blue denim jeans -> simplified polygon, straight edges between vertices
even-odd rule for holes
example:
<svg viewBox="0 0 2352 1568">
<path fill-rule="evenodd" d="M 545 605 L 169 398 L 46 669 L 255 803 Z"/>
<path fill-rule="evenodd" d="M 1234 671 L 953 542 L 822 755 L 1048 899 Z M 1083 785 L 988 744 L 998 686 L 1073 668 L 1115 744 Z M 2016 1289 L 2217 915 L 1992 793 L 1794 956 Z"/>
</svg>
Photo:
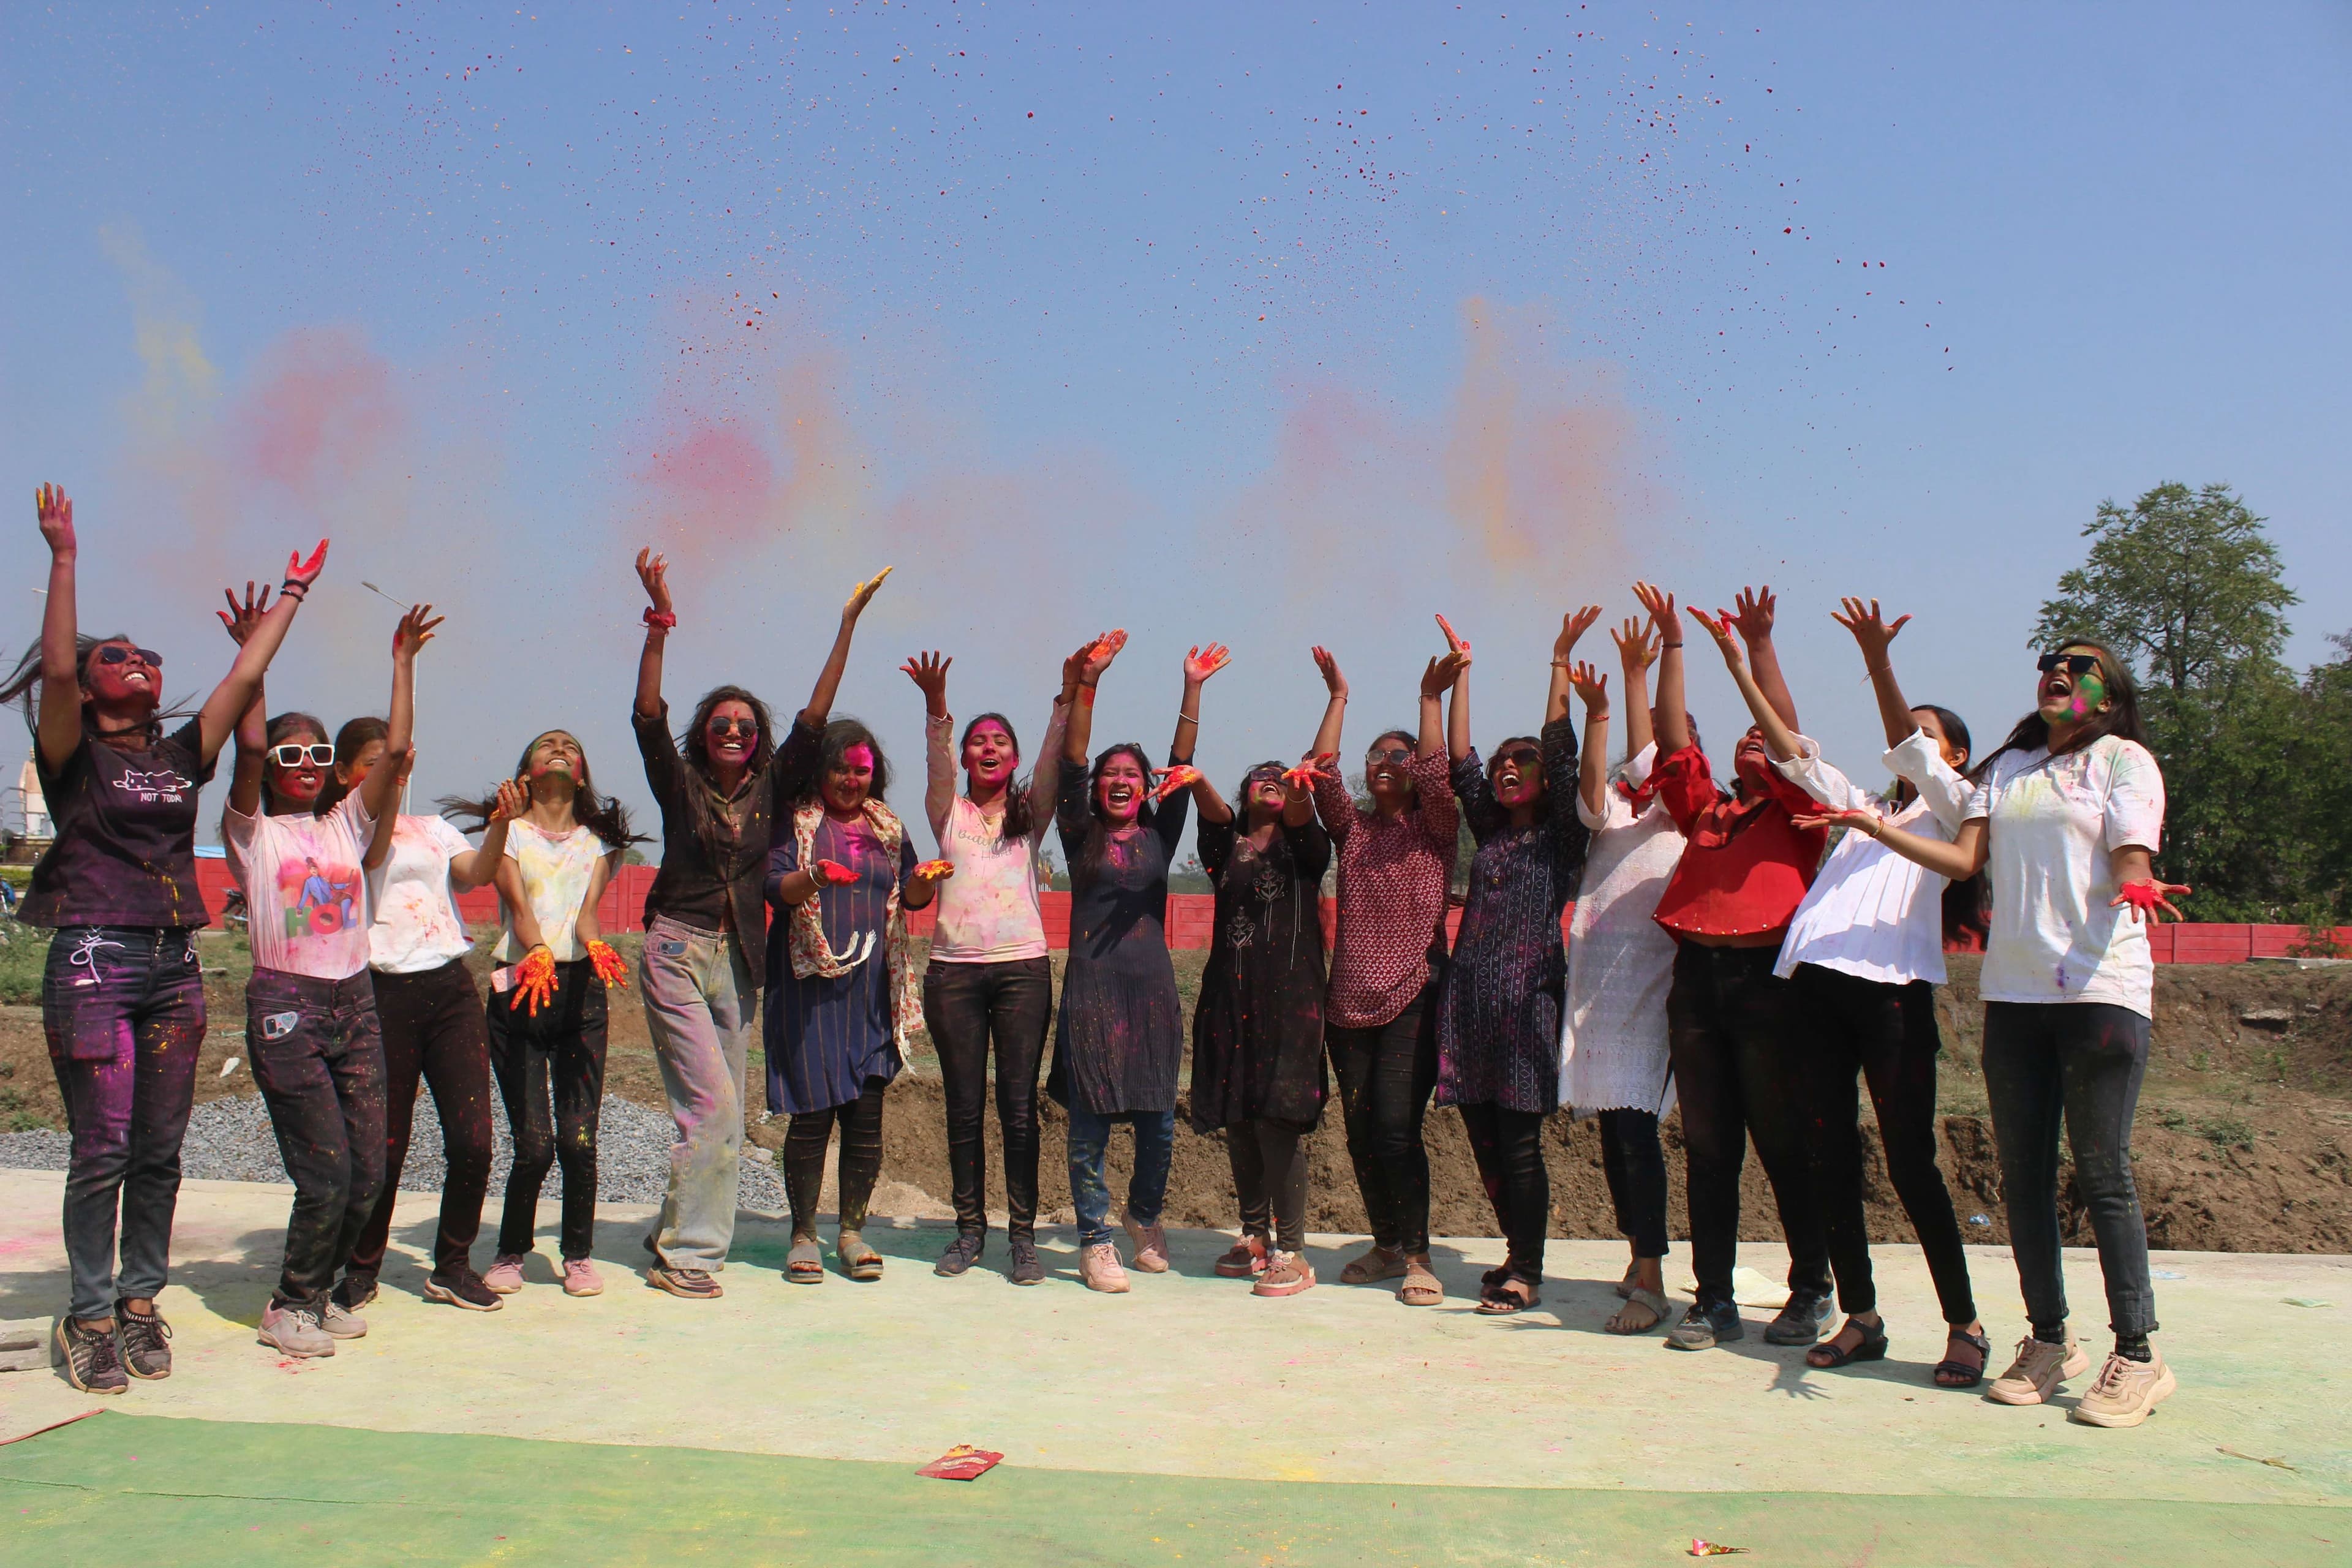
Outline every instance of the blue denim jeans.
<svg viewBox="0 0 2352 1568">
<path fill-rule="evenodd" d="M 117 1298 L 152 1299 L 164 1287 L 181 1168 L 181 1148 L 192 1105 L 195 1068 L 206 1026 L 205 1003 L 193 931 L 184 929 L 78 927 L 57 930 L 48 951 L 42 988 L 44 1031 L 72 1138 L 61 1221 L 71 1279 L 68 1311 L 85 1321 L 112 1316 Z M 121 1271 L 115 1269 L 118 1208 L 120 1213 Z"/>
<path fill-rule="evenodd" d="M 1127 1216 L 1141 1226 L 1157 1223 L 1162 1211 L 1172 1155 L 1174 1110 L 1099 1115 L 1073 1107 L 1069 1110 L 1068 1156 L 1070 1184 L 1082 1246 L 1110 1242 L 1113 1233 L 1108 1222 L 1110 1195 L 1105 1178 L 1105 1158 L 1113 1125 L 1121 1121 L 1133 1125 L 1136 1156 L 1126 1205 Z"/>
</svg>

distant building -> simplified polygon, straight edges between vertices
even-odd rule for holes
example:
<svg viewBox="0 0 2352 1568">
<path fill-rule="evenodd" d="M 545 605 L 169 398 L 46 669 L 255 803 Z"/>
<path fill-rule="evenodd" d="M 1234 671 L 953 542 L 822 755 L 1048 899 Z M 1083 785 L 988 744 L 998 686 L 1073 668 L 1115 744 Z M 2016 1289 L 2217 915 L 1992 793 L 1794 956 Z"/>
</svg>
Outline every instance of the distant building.
<svg viewBox="0 0 2352 1568">
<path fill-rule="evenodd" d="M 47 809 L 34 761 L 28 755 L 20 771 L 19 793 L 24 820 L 23 832 L 26 838 L 46 841 L 54 838 L 54 825 Z"/>
</svg>

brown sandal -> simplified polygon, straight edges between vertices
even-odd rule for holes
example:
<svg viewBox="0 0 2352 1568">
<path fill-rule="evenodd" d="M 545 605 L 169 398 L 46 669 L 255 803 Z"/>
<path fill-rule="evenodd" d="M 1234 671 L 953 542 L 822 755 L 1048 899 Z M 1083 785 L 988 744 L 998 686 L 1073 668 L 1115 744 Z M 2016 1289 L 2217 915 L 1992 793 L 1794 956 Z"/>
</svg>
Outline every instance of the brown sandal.
<svg viewBox="0 0 2352 1568">
<path fill-rule="evenodd" d="M 1375 1245 L 1346 1265 L 1341 1271 L 1340 1280 L 1343 1284 L 1362 1285 L 1381 1282 L 1408 1273 L 1408 1262 L 1402 1254 Z"/>
<path fill-rule="evenodd" d="M 1413 1307 L 1434 1307 L 1442 1304 L 1444 1299 L 1444 1285 L 1429 1268 L 1425 1259 L 1408 1258 L 1402 1284 L 1396 1293 L 1400 1303 Z"/>
</svg>

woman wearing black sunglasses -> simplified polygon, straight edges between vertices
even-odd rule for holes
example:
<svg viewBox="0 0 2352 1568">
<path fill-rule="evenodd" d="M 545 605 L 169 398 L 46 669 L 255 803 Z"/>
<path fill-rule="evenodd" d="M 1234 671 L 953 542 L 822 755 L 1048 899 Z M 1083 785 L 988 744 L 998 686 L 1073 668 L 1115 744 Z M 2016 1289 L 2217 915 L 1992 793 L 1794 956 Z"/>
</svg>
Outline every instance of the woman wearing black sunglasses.
<svg viewBox="0 0 2352 1568">
<path fill-rule="evenodd" d="M 130 1377 L 168 1376 L 173 1360 L 154 1299 L 165 1283 L 183 1141 L 206 1020 L 194 933 L 209 922 L 196 886 L 194 849 L 198 793 L 324 563 L 324 542 L 310 562 L 291 561 L 284 594 L 260 616 L 227 675 L 193 718 L 163 710 L 161 657 L 121 637 L 91 638 L 78 632 L 76 585 L 78 542 L 71 501 L 61 489 L 43 484 L 37 493 L 37 522 L 52 554 L 41 638 L 0 685 L 0 701 L 22 700 L 35 736 L 34 764 L 55 820 L 56 837 L 36 868 L 18 918 L 54 930 L 43 982 L 44 1026 L 73 1139 L 61 1219 L 71 1279 L 69 1302 L 55 1331 L 58 1357 L 70 1383 L 86 1393 L 120 1394 Z M 165 718 L 185 718 L 167 734 Z"/>
<path fill-rule="evenodd" d="M 1824 813 L 1819 821 L 1870 833 L 1904 858 L 1956 880 L 1986 871 L 1993 894 L 1980 984 L 1986 1008 L 1983 1060 L 2011 1238 L 2031 1326 L 2011 1367 L 1989 1390 L 1997 1403 L 2038 1405 L 2090 1366 L 2067 1321 L 2056 1199 L 2061 1124 L 2073 1152 L 2074 1184 L 2093 1223 L 2116 1347 L 2071 1418 L 2104 1426 L 2137 1426 L 2176 1387 L 2176 1377 L 2149 1342 L 2156 1326 L 2145 1226 L 2131 1168 L 2129 1133 L 2149 1054 L 2153 969 L 2146 922 L 2177 911 L 2168 899 L 2188 889 L 2156 879 L 2150 863 L 2161 837 L 2166 796 L 2159 766 L 2148 748 L 2129 668 L 2100 643 L 2078 638 L 2039 658 L 2036 705 L 1981 767 L 1953 843 L 1899 830 L 1864 812 Z"/>
</svg>

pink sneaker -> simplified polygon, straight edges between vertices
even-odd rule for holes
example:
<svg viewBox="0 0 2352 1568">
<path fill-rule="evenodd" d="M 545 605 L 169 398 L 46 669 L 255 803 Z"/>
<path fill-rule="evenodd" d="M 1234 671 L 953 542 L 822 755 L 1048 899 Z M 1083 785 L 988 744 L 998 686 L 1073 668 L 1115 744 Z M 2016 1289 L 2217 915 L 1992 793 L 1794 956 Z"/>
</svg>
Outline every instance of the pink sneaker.
<svg viewBox="0 0 2352 1568">
<path fill-rule="evenodd" d="M 1314 1287 L 1317 1282 L 1312 1268 L 1301 1255 L 1276 1250 L 1269 1255 L 1265 1271 L 1253 1286 L 1252 1295 L 1262 1297 L 1285 1297 L 1297 1294 Z"/>
<path fill-rule="evenodd" d="M 491 1268 L 481 1278 L 487 1289 L 500 1295 L 519 1293 L 522 1287 L 522 1275 L 525 1255 L 501 1253 L 497 1256 Z"/>
<path fill-rule="evenodd" d="M 1080 1278 L 1088 1289 L 1107 1293 L 1127 1293 L 1129 1289 L 1129 1280 L 1115 1247 L 1107 1242 L 1083 1246 L 1080 1251 Z"/>
<path fill-rule="evenodd" d="M 563 1259 L 562 1268 L 563 1289 L 567 1295 L 577 1297 L 592 1297 L 601 1294 L 605 1287 L 601 1276 L 587 1258 Z"/>
<path fill-rule="evenodd" d="M 1171 1267 L 1163 1227 L 1159 1222 L 1149 1226 L 1139 1226 L 1130 1217 L 1125 1221 L 1125 1228 L 1134 1246 L 1133 1267 L 1139 1271 L 1149 1273 L 1167 1272 Z"/>
</svg>

